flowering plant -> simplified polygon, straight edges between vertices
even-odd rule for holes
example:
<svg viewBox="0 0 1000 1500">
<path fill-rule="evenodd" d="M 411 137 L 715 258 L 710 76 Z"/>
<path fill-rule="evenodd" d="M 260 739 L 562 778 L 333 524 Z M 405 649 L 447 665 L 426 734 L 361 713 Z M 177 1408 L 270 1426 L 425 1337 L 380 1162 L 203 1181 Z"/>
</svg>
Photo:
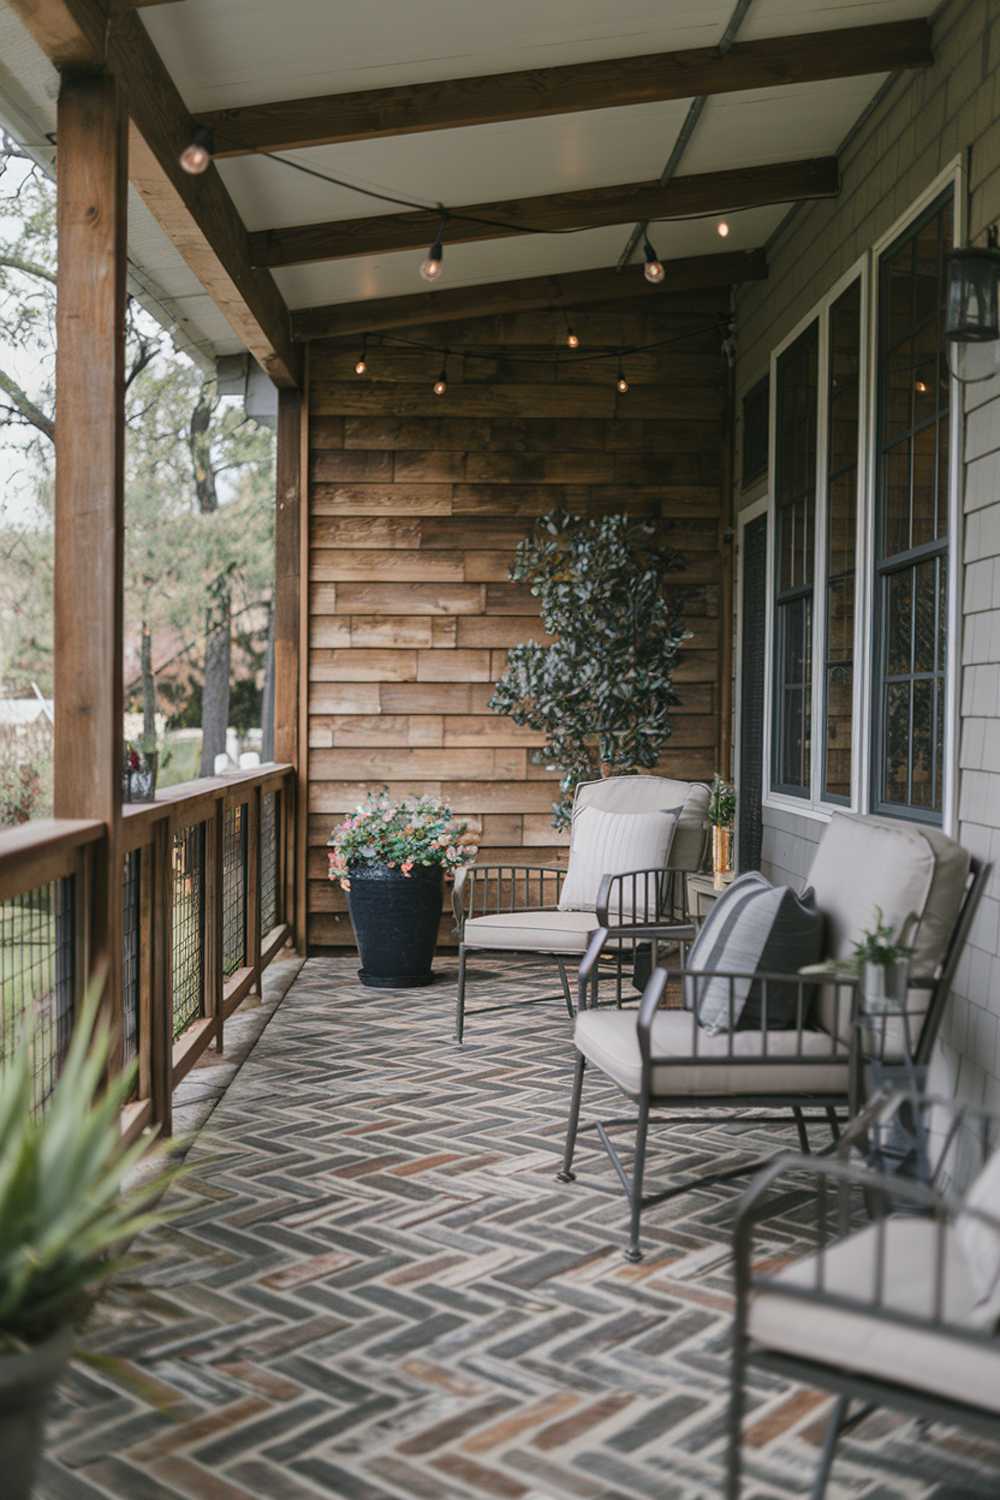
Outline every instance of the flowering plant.
<svg viewBox="0 0 1000 1500">
<path fill-rule="evenodd" d="M 329 878 L 339 882 L 343 889 L 350 890 L 350 871 L 360 866 L 384 865 L 409 877 L 416 866 L 441 865 L 447 874 L 476 858 L 478 847 L 467 823 L 457 821 L 449 807 L 431 796 L 411 797 L 394 803 L 385 789 L 372 794 L 338 825 L 329 841 Z"/>
</svg>

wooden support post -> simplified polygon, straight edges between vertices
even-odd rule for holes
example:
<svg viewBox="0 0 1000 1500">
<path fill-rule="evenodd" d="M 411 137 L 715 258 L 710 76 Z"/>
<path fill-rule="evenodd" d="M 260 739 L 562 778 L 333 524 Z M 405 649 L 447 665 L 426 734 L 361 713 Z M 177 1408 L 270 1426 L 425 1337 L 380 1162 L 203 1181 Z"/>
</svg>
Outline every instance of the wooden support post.
<svg viewBox="0 0 1000 1500">
<path fill-rule="evenodd" d="M 282 389 L 278 399 L 276 471 L 275 603 L 274 644 L 275 702 L 275 758 L 296 768 L 296 777 L 283 787 L 283 820 L 289 832 L 296 827 L 296 807 L 305 807 L 306 797 L 304 747 L 300 739 L 300 658 L 304 613 L 301 600 L 303 547 L 308 531 L 305 491 L 307 456 L 303 453 L 306 405 L 302 392 Z M 285 918 L 299 937 L 296 915 L 304 904 L 304 891 L 300 891 L 296 859 L 285 859 L 279 902 Z"/>
<path fill-rule="evenodd" d="M 107 976 L 106 1003 L 118 1036 L 113 1061 L 121 1056 L 122 930 L 122 878 L 119 834 L 123 722 L 122 661 L 124 396 L 127 188 L 126 112 L 116 79 L 107 75 L 67 73 L 63 77 L 58 106 L 58 250 L 55 509 L 55 686 L 54 807 L 56 818 L 96 818 L 106 823 L 107 837 L 96 850 L 88 930 L 90 972 Z"/>
<path fill-rule="evenodd" d="M 154 960 L 155 954 L 154 925 L 156 921 L 155 894 L 155 861 L 156 843 L 141 848 L 137 851 L 139 866 L 138 957 L 138 994 L 137 1027 L 139 1073 L 138 1080 L 138 1095 L 140 1099 L 152 1099 L 154 1093 L 153 1078 L 153 1030 L 155 1013 L 154 1004 Z"/>
</svg>

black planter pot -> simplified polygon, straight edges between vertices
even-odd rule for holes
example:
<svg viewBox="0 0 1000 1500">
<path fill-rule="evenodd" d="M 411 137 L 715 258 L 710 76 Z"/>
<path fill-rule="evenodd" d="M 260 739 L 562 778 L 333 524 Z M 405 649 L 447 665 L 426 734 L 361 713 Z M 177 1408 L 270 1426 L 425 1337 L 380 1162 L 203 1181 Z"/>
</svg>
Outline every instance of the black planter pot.
<svg viewBox="0 0 1000 1500">
<path fill-rule="evenodd" d="M 53 1388 L 68 1363 L 75 1340 L 75 1329 L 63 1329 L 46 1342 L 23 1353 L 0 1357 L 0 1489 L 5 1500 L 31 1500 L 38 1463 L 43 1444 L 45 1418 Z"/>
<path fill-rule="evenodd" d="M 440 866 L 416 866 L 409 876 L 383 866 L 359 866 L 350 869 L 349 909 L 362 961 L 359 978 L 367 986 L 379 988 L 411 988 L 433 983 L 432 965 L 442 910 L 443 871 Z"/>
</svg>

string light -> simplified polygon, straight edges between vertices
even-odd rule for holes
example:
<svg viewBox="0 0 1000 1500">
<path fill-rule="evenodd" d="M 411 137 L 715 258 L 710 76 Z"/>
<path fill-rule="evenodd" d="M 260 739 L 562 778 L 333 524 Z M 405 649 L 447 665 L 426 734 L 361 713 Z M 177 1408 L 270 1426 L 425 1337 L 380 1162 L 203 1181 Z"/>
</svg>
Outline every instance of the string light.
<svg viewBox="0 0 1000 1500">
<path fill-rule="evenodd" d="M 922 375 L 918 373 L 915 380 L 914 385 L 915 392 L 919 395 L 924 395 L 928 394 L 930 388 L 928 382 L 924 379 Z"/>
<path fill-rule="evenodd" d="M 659 284 L 664 280 L 665 272 L 663 265 L 658 259 L 651 243 L 647 237 L 644 243 L 643 251 L 645 263 L 644 268 L 644 274 L 647 281 L 653 284 Z"/>
<path fill-rule="evenodd" d="M 580 346 L 580 338 L 571 327 L 567 332 L 566 343 L 570 349 L 578 349 Z"/>
<path fill-rule="evenodd" d="M 368 368 L 366 358 L 367 348 L 367 334 L 363 335 L 361 353 L 354 366 L 355 373 L 360 377 L 366 374 Z"/>
<path fill-rule="evenodd" d="M 621 358 L 619 356 L 616 383 L 617 391 L 621 394 L 627 393 L 629 389 L 629 383 L 625 377 Z"/>
<path fill-rule="evenodd" d="M 447 353 L 442 368 L 433 386 L 433 394 L 438 397 L 443 396 L 447 390 Z"/>
<path fill-rule="evenodd" d="M 728 238 L 730 231 L 730 226 L 726 220 L 721 220 L 717 226 L 717 233 L 722 238 Z"/>
<path fill-rule="evenodd" d="M 194 128 L 191 140 L 181 153 L 179 159 L 179 164 L 184 171 L 191 175 L 201 175 L 207 171 L 212 162 L 215 148 L 214 138 L 212 130 L 205 126 L 199 125 Z"/>
<path fill-rule="evenodd" d="M 443 235 L 446 220 L 442 219 L 437 235 L 426 256 L 419 267 L 420 275 L 424 280 L 432 283 L 438 280 L 443 272 Z"/>
</svg>

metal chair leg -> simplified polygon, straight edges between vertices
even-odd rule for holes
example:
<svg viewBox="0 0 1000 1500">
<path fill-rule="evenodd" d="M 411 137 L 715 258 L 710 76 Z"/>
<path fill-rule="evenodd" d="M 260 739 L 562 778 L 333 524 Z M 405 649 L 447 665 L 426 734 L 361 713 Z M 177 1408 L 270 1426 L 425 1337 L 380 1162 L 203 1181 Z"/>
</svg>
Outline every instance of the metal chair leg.
<svg viewBox="0 0 1000 1500">
<path fill-rule="evenodd" d="M 802 1109 L 797 1106 L 793 1106 L 793 1113 L 798 1133 L 800 1148 L 803 1154 L 807 1155 L 811 1154 L 808 1134 Z"/>
<path fill-rule="evenodd" d="M 834 1144 L 839 1143 L 841 1136 L 840 1125 L 837 1117 L 836 1108 L 833 1106 L 828 1106 L 826 1111 L 831 1133 L 832 1140 Z"/>
<path fill-rule="evenodd" d="M 824 1500 L 832 1469 L 837 1442 L 848 1419 L 850 1402 L 850 1397 L 840 1396 L 836 1400 L 826 1433 L 818 1471 L 811 1494 L 811 1500 Z"/>
<path fill-rule="evenodd" d="M 745 1407 L 745 1359 L 743 1334 L 739 1327 L 734 1332 L 733 1357 L 727 1427 L 727 1460 L 726 1500 L 740 1500 L 742 1477 L 742 1430 Z"/>
<path fill-rule="evenodd" d="M 557 1175 L 557 1180 L 564 1183 L 576 1181 L 572 1168 L 575 1145 L 578 1130 L 583 1080 L 586 1064 L 585 1058 L 581 1052 L 577 1057 L 568 1121 L 562 1170 Z"/>
<path fill-rule="evenodd" d="M 566 970 L 565 962 L 562 957 L 557 957 L 556 961 L 558 965 L 566 1008 L 570 1019 L 575 1020 L 576 1014 L 571 990 Z"/>
<path fill-rule="evenodd" d="M 466 971 L 466 952 L 463 944 L 459 947 L 459 967 L 456 1005 L 455 1040 L 461 1045 L 463 1041 L 464 1031 L 465 1005 Z"/>
<path fill-rule="evenodd" d="M 643 1258 L 639 1242 L 643 1196 L 643 1182 L 649 1114 L 649 1099 L 644 1093 L 640 1098 L 636 1132 L 635 1151 L 629 1200 L 630 1204 L 630 1242 L 625 1254 L 626 1259 L 634 1264 Z"/>
</svg>

